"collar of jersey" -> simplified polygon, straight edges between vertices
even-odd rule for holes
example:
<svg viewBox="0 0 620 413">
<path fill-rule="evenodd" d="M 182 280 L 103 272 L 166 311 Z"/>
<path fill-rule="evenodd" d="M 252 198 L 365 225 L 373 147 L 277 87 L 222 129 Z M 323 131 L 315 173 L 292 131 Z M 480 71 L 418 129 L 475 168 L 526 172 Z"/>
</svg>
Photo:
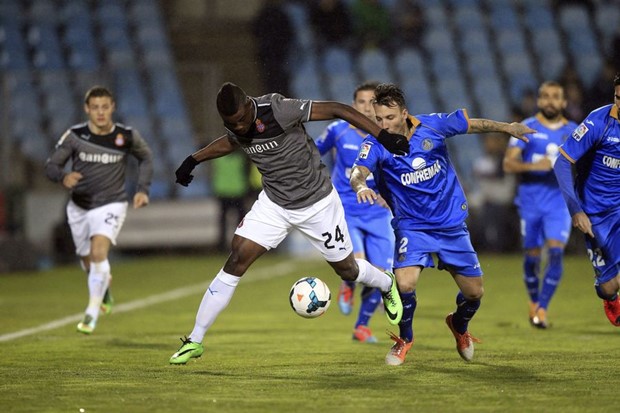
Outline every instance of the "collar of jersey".
<svg viewBox="0 0 620 413">
<path fill-rule="evenodd" d="M 542 113 L 538 112 L 535 116 L 536 119 L 543 125 L 549 127 L 554 126 L 558 124 L 566 125 L 568 123 L 568 119 L 562 116 L 560 120 L 556 123 L 552 123 L 547 120 L 542 114 Z"/>
<path fill-rule="evenodd" d="M 618 112 L 618 108 L 616 105 L 612 105 L 610 112 L 610 116 L 620 121 Z"/>
<path fill-rule="evenodd" d="M 421 121 L 414 116 L 409 114 L 408 117 L 408 119 L 411 123 L 413 127 L 413 129 L 411 135 L 412 137 L 414 135 L 417 128 L 421 123 Z"/>
</svg>

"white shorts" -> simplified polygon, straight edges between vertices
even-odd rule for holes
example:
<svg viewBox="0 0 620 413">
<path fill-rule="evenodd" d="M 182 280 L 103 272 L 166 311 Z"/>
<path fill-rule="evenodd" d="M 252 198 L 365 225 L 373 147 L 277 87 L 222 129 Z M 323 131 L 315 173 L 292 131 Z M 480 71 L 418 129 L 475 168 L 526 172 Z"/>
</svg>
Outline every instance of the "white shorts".
<svg viewBox="0 0 620 413">
<path fill-rule="evenodd" d="M 90 253 L 90 239 L 95 235 L 102 235 L 110 239 L 112 244 L 116 246 L 116 239 L 121 229 L 127 214 L 128 202 L 115 202 L 90 210 L 86 210 L 76 205 L 73 201 L 69 201 L 66 208 L 68 220 L 76 250 L 76 254 L 80 256 L 88 256 Z"/>
<path fill-rule="evenodd" d="M 308 207 L 300 209 L 284 209 L 270 200 L 263 190 L 257 200 L 236 229 L 235 234 L 251 240 L 269 250 L 278 246 L 286 237 L 293 228 L 299 230 L 312 245 L 317 248 L 328 262 L 337 262 L 342 260 L 352 253 L 353 249 L 345 219 L 344 210 L 337 191 L 333 190 L 327 197 Z"/>
</svg>

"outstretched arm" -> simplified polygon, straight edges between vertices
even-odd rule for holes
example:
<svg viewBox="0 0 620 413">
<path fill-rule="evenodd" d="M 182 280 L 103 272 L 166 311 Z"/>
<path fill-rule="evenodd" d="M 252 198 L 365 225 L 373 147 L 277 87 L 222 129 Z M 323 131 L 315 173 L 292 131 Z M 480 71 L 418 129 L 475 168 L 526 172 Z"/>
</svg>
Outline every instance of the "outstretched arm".
<svg viewBox="0 0 620 413">
<path fill-rule="evenodd" d="M 406 155 L 409 151 L 409 144 L 407 138 L 402 135 L 389 133 L 385 130 L 380 128 L 377 124 L 355 109 L 347 105 L 338 102 L 328 101 L 313 101 L 312 108 L 309 120 L 313 121 L 328 120 L 338 118 L 346 121 L 358 128 L 365 131 L 375 137 L 379 143 L 392 153 L 400 155 Z"/>
<path fill-rule="evenodd" d="M 202 162 L 224 156 L 234 151 L 238 146 L 232 142 L 227 135 L 223 135 L 204 147 L 195 152 L 191 155 L 187 157 L 175 172 L 176 178 L 176 182 L 183 186 L 188 186 L 191 182 L 193 178 L 192 172 L 196 165 Z"/>
<path fill-rule="evenodd" d="M 530 140 L 525 135 L 530 133 L 534 133 L 537 131 L 517 122 L 508 123 L 504 122 L 500 122 L 487 119 L 480 118 L 478 119 L 470 119 L 469 122 L 468 134 L 475 133 L 498 132 L 502 132 L 507 133 L 523 141 L 527 142 Z"/>
<path fill-rule="evenodd" d="M 375 137 L 379 135 L 381 128 L 375 123 L 358 111 L 350 106 L 338 102 L 326 101 L 313 101 L 312 110 L 310 116 L 311 121 L 329 120 L 337 118 L 345 120 L 356 127 L 365 131 Z"/>
</svg>

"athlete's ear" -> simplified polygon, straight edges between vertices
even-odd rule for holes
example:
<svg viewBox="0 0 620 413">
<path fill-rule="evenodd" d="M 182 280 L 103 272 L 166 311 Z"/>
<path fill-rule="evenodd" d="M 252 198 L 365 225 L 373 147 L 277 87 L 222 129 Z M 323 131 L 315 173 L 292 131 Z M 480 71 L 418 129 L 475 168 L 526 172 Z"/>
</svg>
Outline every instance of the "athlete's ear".
<svg viewBox="0 0 620 413">
<path fill-rule="evenodd" d="M 407 108 L 403 108 L 403 117 L 406 117 L 404 118 L 408 117 L 409 113 L 408 114 L 408 110 Z"/>
</svg>

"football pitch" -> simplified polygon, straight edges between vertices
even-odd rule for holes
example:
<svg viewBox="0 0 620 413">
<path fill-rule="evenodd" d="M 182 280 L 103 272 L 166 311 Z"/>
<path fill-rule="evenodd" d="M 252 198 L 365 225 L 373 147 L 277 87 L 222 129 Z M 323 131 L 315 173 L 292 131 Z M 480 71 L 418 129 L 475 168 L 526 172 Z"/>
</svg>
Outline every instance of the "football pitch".
<svg viewBox="0 0 620 413">
<path fill-rule="evenodd" d="M 384 357 L 392 344 L 384 331 L 391 328 L 380 310 L 369 324 L 379 339 L 378 344 L 361 344 L 350 340 L 356 312 L 348 317 L 339 313 L 336 300 L 339 281 L 325 262 L 267 254 L 246 273 L 229 305 L 206 335 L 204 356 L 183 366 L 168 365 L 168 360 L 181 344 L 179 338 L 191 331 L 197 309 L 205 289 L 224 261 L 222 256 L 205 258 L 181 256 L 114 259 L 113 264 L 115 306 L 113 314 L 101 317 L 92 337 L 74 331 L 87 300 L 85 277 L 76 265 L 43 272 L 0 275 L 0 411 L 5 412 L 192 412 L 412 412 L 595 412 L 612 411 L 617 402 L 618 370 L 617 352 L 620 345 L 620 331 L 608 322 L 592 286 L 592 270 L 584 254 L 566 257 L 564 277 L 549 310 L 550 330 L 532 329 L 527 320 L 527 299 L 522 280 L 520 256 L 480 256 L 485 276 L 485 297 L 469 331 L 480 340 L 472 363 L 464 363 L 456 352 L 454 340 L 443 319 L 453 310 L 457 289 L 447 272 L 424 270 L 418 288 L 418 304 L 415 321 L 416 341 L 403 367 L 385 366 Z M 333 293 L 331 306 L 325 315 L 316 319 L 304 319 L 293 313 L 287 299 L 292 282 L 309 274 L 325 280 Z"/>
</svg>

